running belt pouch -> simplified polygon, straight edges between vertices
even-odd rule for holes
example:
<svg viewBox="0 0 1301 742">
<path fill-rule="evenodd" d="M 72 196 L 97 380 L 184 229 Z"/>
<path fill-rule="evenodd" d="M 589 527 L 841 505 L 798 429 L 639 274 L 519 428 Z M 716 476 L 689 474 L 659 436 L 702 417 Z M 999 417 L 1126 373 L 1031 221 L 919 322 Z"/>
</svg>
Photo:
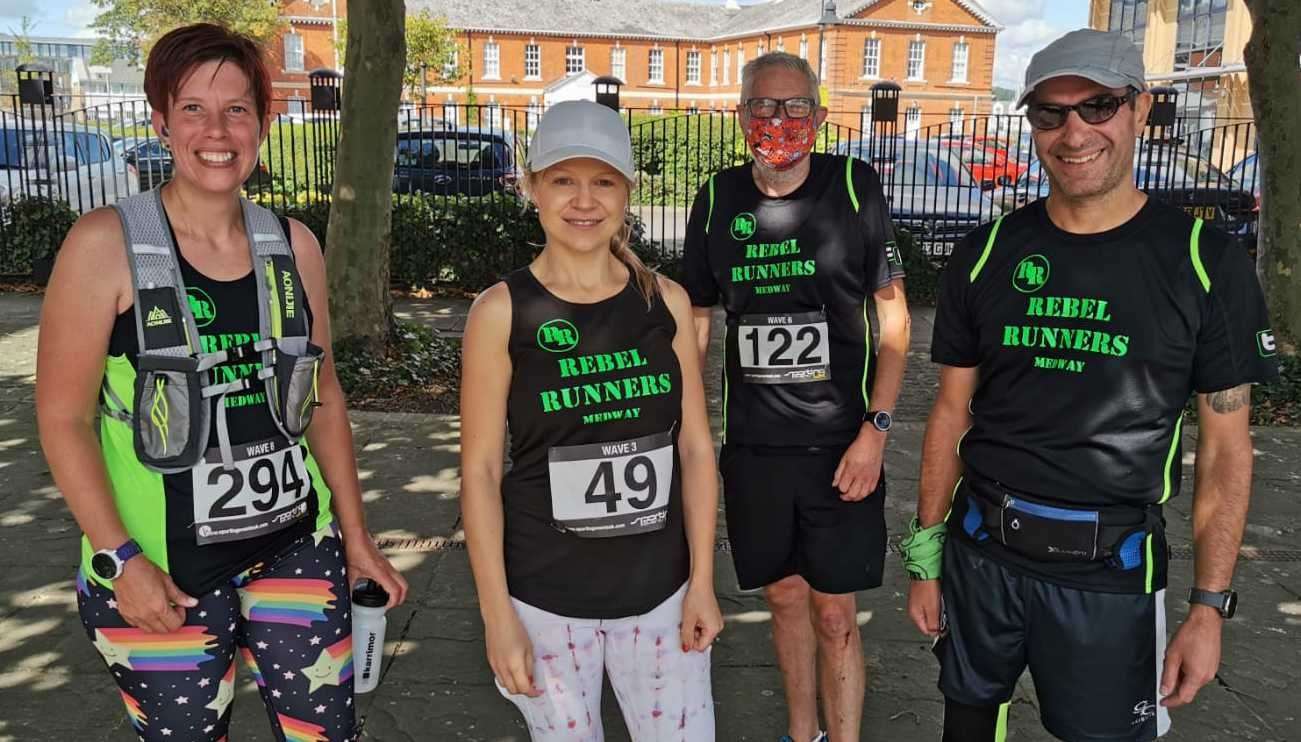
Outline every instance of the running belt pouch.
<svg viewBox="0 0 1301 742">
<path fill-rule="evenodd" d="M 144 465 L 155 469 L 188 468 L 200 459 L 205 437 L 202 427 L 207 423 L 195 411 L 202 411 L 206 402 L 202 396 L 202 376 L 198 370 L 198 359 L 187 356 L 166 356 L 142 354 L 138 357 L 135 383 L 134 444 L 137 456 Z"/>
<path fill-rule="evenodd" d="M 304 347 L 301 354 L 289 352 L 287 340 L 278 344 L 272 382 L 273 392 L 267 399 L 273 404 L 272 411 L 284 432 L 294 438 L 302 437 L 310 424 L 315 409 L 319 404 L 316 379 L 325 351 L 309 342 L 303 343 Z"/>
<path fill-rule="evenodd" d="M 1002 505 L 995 514 L 997 521 L 986 526 L 994 536 L 1010 549 L 1025 556 L 1041 561 L 1090 561 L 1099 557 L 1100 513 L 1096 510 L 1071 509 L 1028 500 L 1023 495 L 1004 493 Z"/>
</svg>

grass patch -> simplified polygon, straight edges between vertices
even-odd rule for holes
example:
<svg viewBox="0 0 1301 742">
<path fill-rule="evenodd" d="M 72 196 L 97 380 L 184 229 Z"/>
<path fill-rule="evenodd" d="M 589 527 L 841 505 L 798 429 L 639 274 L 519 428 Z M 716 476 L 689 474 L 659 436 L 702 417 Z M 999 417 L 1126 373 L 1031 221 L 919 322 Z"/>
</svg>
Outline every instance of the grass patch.
<svg viewBox="0 0 1301 742">
<path fill-rule="evenodd" d="M 395 321 L 392 327 L 388 353 L 384 358 L 376 358 L 359 345 L 346 342 L 336 343 L 334 350 L 336 371 L 351 409 L 389 412 L 456 413 L 459 401 L 460 342 L 446 339 L 432 329 L 413 322 Z"/>
</svg>

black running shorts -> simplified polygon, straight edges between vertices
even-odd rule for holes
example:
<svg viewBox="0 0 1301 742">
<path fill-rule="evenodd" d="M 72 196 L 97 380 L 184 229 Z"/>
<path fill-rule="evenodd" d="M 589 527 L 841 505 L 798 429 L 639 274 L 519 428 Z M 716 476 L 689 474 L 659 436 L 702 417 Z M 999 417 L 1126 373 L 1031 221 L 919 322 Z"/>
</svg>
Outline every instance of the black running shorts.
<svg viewBox="0 0 1301 742">
<path fill-rule="evenodd" d="M 747 590 L 760 588 L 797 573 L 819 592 L 837 594 L 873 588 L 881 584 L 886 542 L 883 508 L 886 491 L 884 470 L 876 490 L 859 502 L 844 502 L 831 482 L 844 451 L 840 448 L 810 451 L 749 447 L 726 445 L 719 460 L 723 480 L 727 527 L 740 589 Z"/>
<path fill-rule="evenodd" d="M 1152 740 L 1170 730 L 1169 712 L 1158 705 L 1158 686 L 1166 641 L 1164 590 L 1153 593 L 1102 593 L 1062 587 L 1012 571 L 959 539 L 950 538 L 946 545 L 942 578 L 945 628 L 934 650 L 941 663 L 939 686 L 946 698 L 968 706 L 996 706 L 1010 700 L 1019 676 L 1028 667 L 1033 678 L 1043 724 L 1050 733 L 1063 740 L 1116 741 Z"/>
</svg>

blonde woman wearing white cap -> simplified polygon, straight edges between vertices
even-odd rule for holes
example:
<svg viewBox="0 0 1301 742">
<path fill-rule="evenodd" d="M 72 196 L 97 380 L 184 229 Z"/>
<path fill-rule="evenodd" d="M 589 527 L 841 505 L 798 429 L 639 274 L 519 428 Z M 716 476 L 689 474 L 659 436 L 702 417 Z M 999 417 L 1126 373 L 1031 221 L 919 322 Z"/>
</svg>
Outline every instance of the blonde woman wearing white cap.
<svg viewBox="0 0 1301 742">
<path fill-rule="evenodd" d="M 635 173 L 626 125 L 615 111 L 588 101 L 554 105 L 541 119 L 529 150 L 525 186 L 547 238 L 539 257 L 482 294 L 471 309 L 464 340 L 462 395 L 462 503 L 467 541 L 485 627 L 488 659 L 500 691 L 521 710 L 533 740 L 603 740 L 600 706 L 603 673 L 608 673 L 633 741 L 715 739 L 709 653 L 723 622 L 713 589 L 713 552 L 717 502 L 716 473 L 687 295 L 681 287 L 647 269 L 629 248 L 628 202 Z M 507 423 L 512 467 L 503 474 Z"/>
</svg>

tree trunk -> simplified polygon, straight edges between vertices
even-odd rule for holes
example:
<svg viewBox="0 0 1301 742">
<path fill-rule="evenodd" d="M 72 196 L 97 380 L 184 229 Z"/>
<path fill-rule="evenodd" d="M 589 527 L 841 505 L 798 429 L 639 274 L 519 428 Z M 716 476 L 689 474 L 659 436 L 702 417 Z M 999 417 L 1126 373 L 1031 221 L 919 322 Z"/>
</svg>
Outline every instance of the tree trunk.
<svg viewBox="0 0 1301 742">
<path fill-rule="evenodd" d="M 326 252 L 334 339 L 359 342 L 378 355 L 386 350 L 390 324 L 391 304 L 389 295 L 392 186 L 398 109 L 405 63 L 404 0 L 369 0 L 351 6 L 366 12 L 349 13 L 338 148 L 336 158 Z"/>
<path fill-rule="evenodd" d="M 1245 49 L 1251 98 L 1258 129 L 1258 175 L 1261 179 L 1262 188 L 1258 251 L 1258 264 L 1276 331 L 1294 343 L 1301 340 L 1301 199 L 1298 195 L 1298 185 L 1301 181 L 1301 133 L 1297 130 L 1301 117 L 1301 66 L 1297 63 L 1301 48 L 1301 4 L 1295 0 L 1245 0 L 1253 21 L 1252 35 Z"/>
</svg>

